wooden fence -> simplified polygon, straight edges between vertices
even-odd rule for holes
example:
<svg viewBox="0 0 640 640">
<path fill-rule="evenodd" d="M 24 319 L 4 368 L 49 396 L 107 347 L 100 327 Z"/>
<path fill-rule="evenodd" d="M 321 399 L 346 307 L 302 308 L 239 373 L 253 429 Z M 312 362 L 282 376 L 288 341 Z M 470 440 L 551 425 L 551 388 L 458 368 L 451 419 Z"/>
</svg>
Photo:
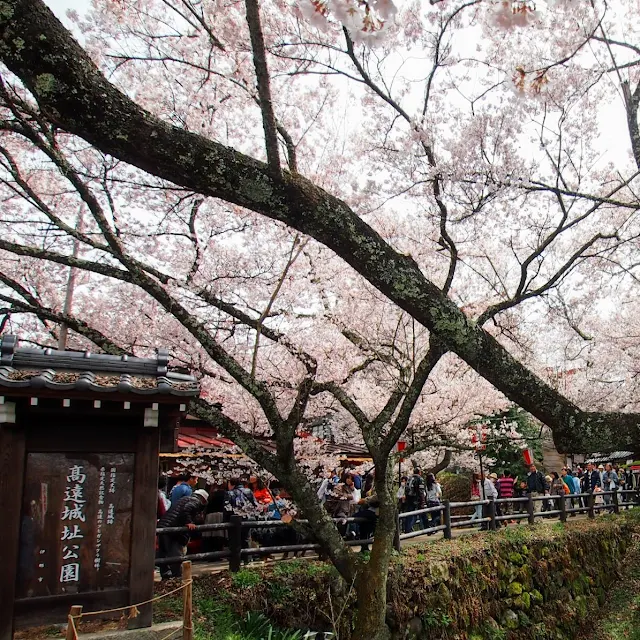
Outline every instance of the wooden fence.
<svg viewBox="0 0 640 640">
<path fill-rule="evenodd" d="M 399 550 L 403 540 L 436 533 L 442 531 L 445 539 L 452 539 L 454 529 L 478 525 L 492 531 L 496 530 L 502 522 L 526 520 L 532 525 L 538 520 L 556 517 L 564 523 L 570 515 L 585 513 L 592 519 L 600 510 L 618 514 L 621 510 L 640 505 L 640 490 L 618 490 L 555 496 L 534 496 L 461 502 L 444 501 L 439 505 L 398 514 L 395 546 Z M 243 529 L 275 529 L 293 526 L 276 520 L 261 520 L 251 521 L 232 514 L 228 523 L 197 525 L 194 530 L 183 527 L 159 528 L 156 534 L 163 535 L 190 532 L 226 532 L 228 540 L 228 550 L 199 553 L 178 557 L 156 559 L 156 566 L 178 563 L 187 560 L 228 560 L 228 569 L 233 572 L 239 571 L 244 561 L 255 556 L 270 556 L 277 553 L 319 551 L 322 545 L 312 542 L 300 544 L 243 548 Z M 478 507 L 482 507 L 482 516 L 477 518 L 470 516 L 451 516 L 451 509 Z M 366 519 L 354 517 L 333 520 L 342 525 L 372 522 Z M 366 539 L 345 540 L 348 545 L 359 546 L 372 543 L 374 538 Z M 415 518 L 422 528 L 405 531 L 407 518 Z M 545 503 L 553 508 L 542 511 L 541 507 Z M 429 519 L 440 523 L 429 527 Z M 504 507 L 512 513 L 501 513 Z M 304 520 L 299 520 L 299 524 L 309 524 Z"/>
</svg>

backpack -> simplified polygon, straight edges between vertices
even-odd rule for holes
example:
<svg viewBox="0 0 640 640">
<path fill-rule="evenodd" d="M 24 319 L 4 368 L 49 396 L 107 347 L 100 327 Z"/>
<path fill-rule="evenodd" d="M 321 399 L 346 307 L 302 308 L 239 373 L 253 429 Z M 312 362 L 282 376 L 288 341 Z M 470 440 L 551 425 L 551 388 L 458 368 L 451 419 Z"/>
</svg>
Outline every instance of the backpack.
<svg viewBox="0 0 640 640">
<path fill-rule="evenodd" d="M 409 481 L 404 495 L 408 498 L 417 498 L 421 496 L 423 483 L 422 478 L 414 475 Z"/>
<path fill-rule="evenodd" d="M 246 496 L 243 490 L 239 488 L 236 488 L 229 492 L 229 501 L 233 509 L 242 509 L 246 506 L 247 502 Z"/>
</svg>

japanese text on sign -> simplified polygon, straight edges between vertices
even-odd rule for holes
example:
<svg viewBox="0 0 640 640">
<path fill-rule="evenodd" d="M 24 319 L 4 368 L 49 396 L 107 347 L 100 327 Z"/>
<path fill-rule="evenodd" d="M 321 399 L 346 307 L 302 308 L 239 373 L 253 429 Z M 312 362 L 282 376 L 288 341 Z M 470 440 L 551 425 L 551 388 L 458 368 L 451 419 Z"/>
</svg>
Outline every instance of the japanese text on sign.
<svg viewBox="0 0 640 640">
<path fill-rule="evenodd" d="M 80 523 L 86 523 L 84 508 L 85 503 L 83 486 L 86 479 L 83 466 L 79 465 L 69 466 L 69 472 L 66 479 L 67 483 L 63 500 L 64 504 L 60 520 L 71 523 L 64 525 L 60 541 L 65 541 L 83 538 L 83 534 Z M 67 562 L 61 566 L 59 583 L 79 582 L 80 566 L 77 545 L 63 546 L 63 561 L 78 560 L 78 562 Z"/>
</svg>

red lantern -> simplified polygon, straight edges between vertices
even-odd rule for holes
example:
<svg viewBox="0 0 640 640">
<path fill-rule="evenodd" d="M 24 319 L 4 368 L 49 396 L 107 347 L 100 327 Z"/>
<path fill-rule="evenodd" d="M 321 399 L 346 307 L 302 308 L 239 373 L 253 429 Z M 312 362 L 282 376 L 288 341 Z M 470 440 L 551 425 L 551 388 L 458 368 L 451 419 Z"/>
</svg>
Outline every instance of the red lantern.
<svg viewBox="0 0 640 640">
<path fill-rule="evenodd" d="M 486 449 L 486 445 L 487 435 L 486 429 L 484 425 L 477 425 L 475 429 L 475 433 L 472 433 L 471 440 L 474 447 L 477 451 L 482 451 Z M 472 426 L 471 429 L 474 429 Z"/>
<path fill-rule="evenodd" d="M 534 464 L 534 458 L 532 449 L 528 448 L 528 449 L 523 450 L 523 455 L 524 461 L 527 466 Z"/>
<path fill-rule="evenodd" d="M 407 445 L 406 441 L 398 441 L 396 444 L 396 448 L 397 452 L 400 452 L 405 450 Z M 404 458 L 400 458 L 399 462 L 401 463 L 404 462 Z"/>
</svg>

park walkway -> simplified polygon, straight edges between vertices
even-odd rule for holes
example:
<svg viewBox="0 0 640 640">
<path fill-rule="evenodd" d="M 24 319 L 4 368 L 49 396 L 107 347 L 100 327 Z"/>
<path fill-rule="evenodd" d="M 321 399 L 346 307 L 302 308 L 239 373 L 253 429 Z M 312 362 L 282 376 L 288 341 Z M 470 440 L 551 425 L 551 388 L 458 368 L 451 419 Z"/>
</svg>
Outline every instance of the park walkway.
<svg viewBox="0 0 640 640">
<path fill-rule="evenodd" d="M 399 514 L 396 549 L 443 538 L 447 539 L 477 533 L 480 524 L 484 524 L 488 530 L 496 530 L 505 526 L 516 527 L 525 521 L 529 524 L 551 519 L 566 523 L 568 518 L 574 520 L 595 518 L 599 513 L 618 513 L 622 510 L 640 506 L 640 494 L 638 489 L 582 494 L 575 496 L 532 497 L 463 502 L 444 502 L 438 506 Z M 195 561 L 194 575 L 203 575 L 228 570 L 239 571 L 246 562 L 255 562 L 261 555 L 269 559 L 259 564 L 284 561 L 293 553 L 305 552 L 303 557 L 317 559 L 318 544 L 310 543 L 244 548 L 243 539 L 247 537 L 246 529 L 254 530 L 259 529 L 276 530 L 290 527 L 281 521 L 247 521 L 234 514 L 230 522 L 221 524 L 197 525 L 196 530 L 202 533 L 215 532 L 226 536 L 229 548 L 223 551 L 191 554 L 183 558 L 165 558 L 157 560 L 157 565 L 175 563 L 185 559 Z M 444 523 L 433 527 L 402 533 L 404 526 L 403 520 L 412 516 L 425 516 L 439 514 L 438 522 Z M 483 507 L 483 518 L 471 520 L 470 516 L 451 516 L 452 510 L 468 509 L 479 505 Z M 158 535 L 188 532 L 184 527 L 158 529 Z M 370 540 L 351 540 L 346 543 L 357 549 L 374 541 Z M 553 509 L 538 512 L 536 501 L 547 502 Z M 506 515 L 498 515 L 501 509 L 510 505 L 514 513 Z M 355 523 L 360 522 L 359 518 L 348 518 L 347 522 Z"/>
</svg>

